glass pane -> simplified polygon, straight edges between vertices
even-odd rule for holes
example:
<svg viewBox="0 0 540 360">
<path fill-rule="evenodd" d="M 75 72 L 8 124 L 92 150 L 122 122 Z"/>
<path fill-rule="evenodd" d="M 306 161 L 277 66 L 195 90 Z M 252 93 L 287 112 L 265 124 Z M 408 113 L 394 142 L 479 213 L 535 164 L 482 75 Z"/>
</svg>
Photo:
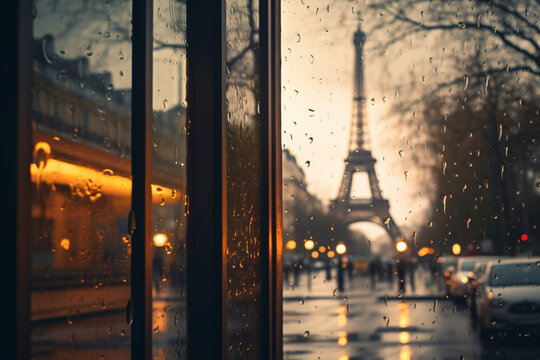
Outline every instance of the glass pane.
<svg viewBox="0 0 540 360">
<path fill-rule="evenodd" d="M 262 187 L 261 120 L 259 106 L 260 97 L 259 66 L 260 49 L 258 49 L 259 25 L 258 2 L 251 0 L 226 1 L 226 20 L 227 68 L 226 91 L 227 131 L 227 208 L 228 225 L 227 260 L 228 282 L 227 287 L 228 359 L 255 359 L 261 355 L 261 325 L 260 316 L 264 310 L 261 306 L 262 272 L 260 253 L 261 247 L 261 237 L 260 224 Z"/>
<path fill-rule="evenodd" d="M 152 211 L 153 233 L 153 345 L 154 359 L 166 359 L 185 358 L 186 354 L 186 251 L 186 218 L 185 207 L 186 185 L 186 158 L 187 154 L 186 133 L 186 1 L 176 1 L 154 0 L 154 4 L 153 105 L 154 112 L 153 127 L 153 204 Z"/>
<path fill-rule="evenodd" d="M 130 293 L 130 238 L 127 219 L 131 206 L 131 117 L 131 2 L 103 1 L 62 1 L 34 0 L 34 9 L 32 137 L 33 159 L 30 165 L 32 185 L 31 204 L 31 247 L 32 255 L 31 302 L 32 357 L 36 359 L 94 359 L 99 358 L 130 359 L 130 327 L 125 313 Z"/>
<path fill-rule="evenodd" d="M 540 89 L 538 1 L 516 1 L 375 0 L 369 1 L 282 1 L 283 198 L 284 272 L 284 358 L 373 359 L 507 358 L 532 359 L 538 357 L 540 302 L 538 271 L 540 264 L 539 202 L 540 198 Z"/>
</svg>

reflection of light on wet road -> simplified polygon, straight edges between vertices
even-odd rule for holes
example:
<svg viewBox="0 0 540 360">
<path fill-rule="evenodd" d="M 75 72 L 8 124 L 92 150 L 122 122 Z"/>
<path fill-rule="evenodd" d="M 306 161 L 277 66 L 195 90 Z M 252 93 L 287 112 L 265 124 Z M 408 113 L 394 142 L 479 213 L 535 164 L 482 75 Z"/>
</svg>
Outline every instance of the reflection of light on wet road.
<svg viewBox="0 0 540 360">
<path fill-rule="evenodd" d="M 338 345 L 343 346 L 347 344 L 347 333 L 345 332 L 339 332 L 338 335 Z"/>
<path fill-rule="evenodd" d="M 338 309 L 338 327 L 345 327 L 347 324 L 347 319 L 346 315 L 347 311 L 345 306 L 339 306 Z"/>
<path fill-rule="evenodd" d="M 409 332 L 400 332 L 398 336 L 399 338 L 399 342 L 403 344 L 405 344 L 409 343 L 410 339 L 410 335 Z"/>
<path fill-rule="evenodd" d="M 410 325 L 409 307 L 406 302 L 401 302 L 398 304 L 399 316 L 399 328 L 406 328 Z M 399 343 L 406 344 L 410 342 L 410 336 L 409 332 L 403 331 L 398 334 Z M 408 351 L 408 357 L 403 357 L 403 359 L 410 359 L 410 350 L 409 346 L 403 346 L 400 352 L 400 360 L 402 359 L 402 353 L 405 354 L 405 351 Z M 407 348 L 407 350 L 403 349 Z"/>
<path fill-rule="evenodd" d="M 409 307 L 407 303 L 405 302 L 400 302 L 398 306 L 399 312 L 399 327 L 404 328 L 408 327 L 409 325 L 410 320 L 409 315 Z"/>
<path fill-rule="evenodd" d="M 401 347 L 399 355 L 399 360 L 410 360 L 411 358 L 411 350 L 410 346 L 406 345 Z"/>
</svg>

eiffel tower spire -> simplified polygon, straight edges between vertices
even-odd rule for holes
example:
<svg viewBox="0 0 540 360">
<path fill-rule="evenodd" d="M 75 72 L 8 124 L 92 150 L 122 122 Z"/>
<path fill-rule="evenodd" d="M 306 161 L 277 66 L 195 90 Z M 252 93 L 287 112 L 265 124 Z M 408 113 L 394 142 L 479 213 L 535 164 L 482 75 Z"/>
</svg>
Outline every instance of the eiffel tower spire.
<svg viewBox="0 0 540 360">
<path fill-rule="evenodd" d="M 352 120 L 349 142 L 349 151 L 362 150 L 369 150 L 370 145 L 369 136 L 369 130 L 366 126 L 364 118 L 365 99 L 364 88 L 363 49 L 366 37 L 363 31 L 361 31 L 360 22 L 358 28 L 354 35 L 355 58 L 354 81 L 353 101 Z"/>
<path fill-rule="evenodd" d="M 348 154 L 344 173 L 337 198 L 332 203 L 334 214 L 341 217 L 347 223 L 362 222 L 362 221 L 375 223 L 383 227 L 394 242 L 402 238 L 401 232 L 389 213 L 389 202 L 382 195 L 374 165 L 376 161 L 373 157 L 370 149 L 369 132 L 364 119 L 364 109 L 365 105 L 364 86 L 363 49 L 366 37 L 359 26 L 354 34 L 355 58 L 355 63 L 353 101 L 353 108 Z M 353 176 L 362 174 L 366 176 L 369 182 L 371 196 L 366 198 L 356 198 L 352 196 Z"/>
</svg>

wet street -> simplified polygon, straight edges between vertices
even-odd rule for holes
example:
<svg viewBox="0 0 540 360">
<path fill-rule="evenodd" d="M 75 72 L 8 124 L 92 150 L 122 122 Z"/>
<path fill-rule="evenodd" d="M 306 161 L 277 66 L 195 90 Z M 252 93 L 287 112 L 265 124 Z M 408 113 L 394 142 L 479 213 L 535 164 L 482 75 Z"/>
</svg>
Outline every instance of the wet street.
<svg viewBox="0 0 540 360">
<path fill-rule="evenodd" d="M 442 296 L 444 292 L 442 284 L 426 272 L 418 271 L 416 275 L 416 288 L 414 294 L 409 287 L 402 298 L 397 297 L 397 283 L 377 282 L 375 291 L 371 289 L 369 277 L 356 277 L 352 282 L 347 282 L 345 292 L 338 293 L 335 277 L 326 282 L 324 272 L 314 272 L 310 291 L 305 274 L 301 277 L 298 286 L 284 285 L 284 359 L 336 359 L 340 360 L 371 359 L 539 359 L 540 355 L 538 340 L 516 336 L 509 340 L 495 339 L 483 345 L 472 323 L 468 309 L 464 306 L 457 306 Z"/>
</svg>

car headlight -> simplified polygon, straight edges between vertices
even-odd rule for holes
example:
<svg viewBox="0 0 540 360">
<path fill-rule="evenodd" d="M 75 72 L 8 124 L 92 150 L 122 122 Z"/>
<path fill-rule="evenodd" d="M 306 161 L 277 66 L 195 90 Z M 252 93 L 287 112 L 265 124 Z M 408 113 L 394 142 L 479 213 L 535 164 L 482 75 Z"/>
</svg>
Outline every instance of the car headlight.
<svg viewBox="0 0 540 360">
<path fill-rule="evenodd" d="M 466 284 L 468 281 L 468 277 L 466 276 L 462 276 L 460 279 L 460 280 L 462 284 Z"/>
</svg>

